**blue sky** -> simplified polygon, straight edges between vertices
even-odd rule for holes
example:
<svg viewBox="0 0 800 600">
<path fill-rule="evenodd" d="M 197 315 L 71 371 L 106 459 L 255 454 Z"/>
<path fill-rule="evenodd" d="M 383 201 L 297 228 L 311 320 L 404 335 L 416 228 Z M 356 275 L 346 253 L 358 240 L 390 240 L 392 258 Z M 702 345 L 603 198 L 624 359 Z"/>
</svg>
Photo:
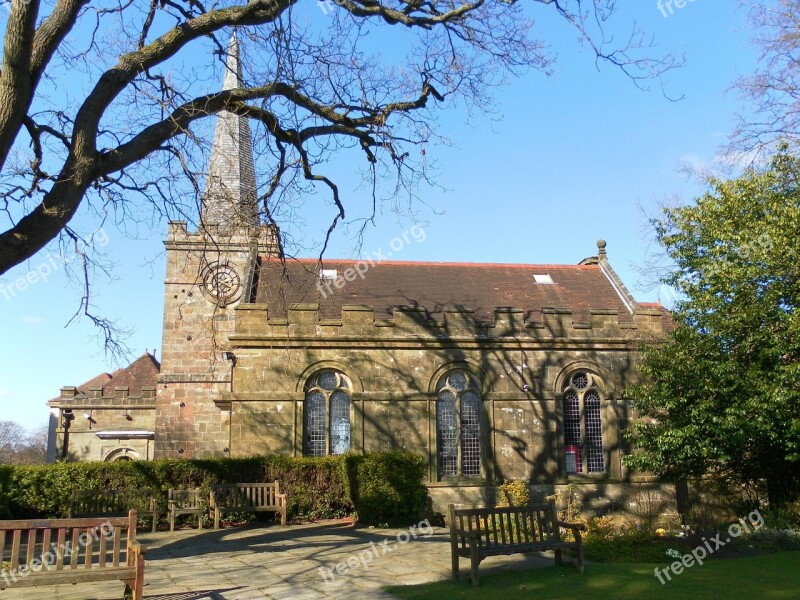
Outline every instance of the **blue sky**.
<svg viewBox="0 0 800 600">
<path fill-rule="evenodd" d="M 687 202 L 703 188 L 683 173 L 684 165 L 711 167 L 733 126 L 739 99 L 727 89 L 738 75 L 753 72 L 757 57 L 743 14 L 732 1 L 696 0 L 665 18 L 651 0 L 623 9 L 619 22 L 636 21 L 655 36 L 659 51 L 686 52 L 687 66 L 668 75 L 669 92 L 686 97 L 678 103 L 665 100 L 657 86 L 650 92 L 639 91 L 624 76 L 605 65 L 598 72 L 591 54 L 577 45 L 573 31 L 538 10 L 533 13 L 559 57 L 553 77 L 530 72 L 498 92 L 496 109 L 503 119 L 490 123 L 457 110 L 441 115 L 440 126 L 453 145 L 426 150 L 440 164 L 439 188 L 422 188 L 420 195 L 436 212 L 420 207 L 426 241 L 410 243 L 392 257 L 402 260 L 573 264 L 596 252 L 596 239 L 607 239 L 610 262 L 639 300 L 654 301 L 660 290 L 641 286 L 637 268 L 645 263 L 648 230 L 642 210 L 653 213 L 660 202 L 674 198 Z M 0 294 L 0 323 L 6 338 L 0 348 L 0 420 L 14 420 L 31 429 L 47 424 L 46 400 L 57 396 L 62 385 L 77 385 L 116 366 L 104 357 L 93 326 L 81 318 L 66 327 L 79 302 L 80 292 L 70 285 L 55 261 L 52 275 L 9 298 Z M 133 359 L 148 349 L 160 348 L 164 273 L 163 240 L 166 222 L 149 229 L 139 229 L 134 238 L 107 224 L 107 258 L 114 263 L 113 279 L 96 278 L 95 303 L 100 311 L 135 332 L 128 341 Z M 372 254 L 413 224 L 385 211 L 363 241 L 362 254 Z M 318 239 L 330 206 L 308 204 L 306 234 Z M 328 258 L 355 257 L 352 235 L 343 229 L 334 237 Z M 5 285 L 52 260 L 46 251 L 0 279 Z M 357 202 L 366 198 L 366 191 L 353 184 L 342 189 Z M 310 12 L 319 9 L 307 0 Z"/>
</svg>

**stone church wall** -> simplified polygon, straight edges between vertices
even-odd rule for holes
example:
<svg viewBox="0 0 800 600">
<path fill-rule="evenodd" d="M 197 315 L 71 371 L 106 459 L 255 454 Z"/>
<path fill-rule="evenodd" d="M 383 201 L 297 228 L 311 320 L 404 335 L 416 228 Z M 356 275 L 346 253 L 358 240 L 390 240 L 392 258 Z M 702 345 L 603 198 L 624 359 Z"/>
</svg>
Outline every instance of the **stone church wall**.
<svg viewBox="0 0 800 600">
<path fill-rule="evenodd" d="M 620 429 L 627 422 L 629 409 L 621 391 L 634 380 L 638 339 L 661 332 L 661 311 L 641 311 L 627 321 L 606 310 L 588 314 L 589 321 L 575 323 L 569 311 L 545 312 L 541 323 L 523 323 L 520 310 L 497 310 L 494 323 L 475 324 L 468 312 L 447 312 L 443 323 L 430 323 L 418 310 L 397 308 L 394 320 L 376 321 L 368 307 L 345 307 L 341 320 L 320 321 L 314 305 L 291 306 L 286 318 L 271 319 L 265 306 L 249 304 L 236 309 L 236 332 L 228 338 L 236 358 L 232 388 L 217 399 L 216 404 L 230 415 L 230 453 L 233 457 L 262 452 L 302 456 L 304 386 L 309 377 L 321 369 L 338 369 L 352 380 L 351 449 L 357 452 L 396 448 L 414 451 L 430 457 L 428 477 L 432 497 L 439 508 L 450 501 L 484 501 L 493 495 L 496 482 L 521 478 L 552 492 L 555 486 L 577 481 L 590 499 L 598 488 L 631 479 L 621 466 Z M 452 368 L 467 368 L 482 383 L 482 476 L 472 479 L 450 480 L 438 477 L 436 441 L 436 384 L 440 376 Z M 591 369 L 602 381 L 602 415 L 606 473 L 594 475 L 565 475 L 562 459 L 560 392 L 564 379 L 575 369 Z"/>
</svg>

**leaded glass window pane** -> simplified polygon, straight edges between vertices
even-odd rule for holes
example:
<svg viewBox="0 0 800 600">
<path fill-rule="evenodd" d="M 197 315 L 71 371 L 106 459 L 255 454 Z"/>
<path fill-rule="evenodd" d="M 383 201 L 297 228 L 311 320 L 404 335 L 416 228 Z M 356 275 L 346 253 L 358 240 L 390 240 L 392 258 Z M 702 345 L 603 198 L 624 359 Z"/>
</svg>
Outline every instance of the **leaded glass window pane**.
<svg viewBox="0 0 800 600">
<path fill-rule="evenodd" d="M 350 396 L 342 390 L 338 390 L 332 394 L 331 399 L 331 455 L 339 455 L 345 453 L 350 449 Z"/>
<path fill-rule="evenodd" d="M 462 475 L 469 476 L 480 475 L 480 400 L 477 394 L 471 391 L 463 394 L 461 398 L 461 433 L 462 455 L 461 463 L 462 469 Z"/>
<path fill-rule="evenodd" d="M 458 461 L 458 445 L 456 421 L 456 399 L 453 393 L 448 390 L 443 390 L 438 394 L 437 411 L 437 426 L 439 438 L 439 473 L 443 476 L 457 475 Z"/>
<path fill-rule="evenodd" d="M 312 391 L 307 394 L 304 415 L 305 413 L 306 445 L 306 454 L 310 456 L 322 456 L 326 455 L 326 429 L 327 425 L 326 412 L 326 406 L 327 402 L 324 393 L 317 391 Z"/>
<path fill-rule="evenodd" d="M 570 390 L 564 395 L 564 422 L 565 444 L 566 468 L 567 473 L 577 473 L 582 471 L 581 458 L 582 451 L 580 408 L 580 400 L 577 392 Z"/>
<path fill-rule="evenodd" d="M 592 390 L 585 394 L 584 399 L 585 420 L 586 434 L 587 459 L 588 469 L 589 472 L 604 472 L 604 459 L 602 443 L 602 434 L 600 396 L 596 391 Z"/>
</svg>

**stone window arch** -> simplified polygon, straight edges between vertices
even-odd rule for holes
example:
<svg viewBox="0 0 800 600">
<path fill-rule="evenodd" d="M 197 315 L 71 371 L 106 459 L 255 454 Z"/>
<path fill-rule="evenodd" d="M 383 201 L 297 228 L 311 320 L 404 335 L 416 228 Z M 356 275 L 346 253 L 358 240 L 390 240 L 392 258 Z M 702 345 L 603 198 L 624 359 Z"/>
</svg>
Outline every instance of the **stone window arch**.
<svg viewBox="0 0 800 600">
<path fill-rule="evenodd" d="M 566 474 L 604 473 L 606 469 L 603 441 L 603 426 L 601 414 L 601 408 L 603 396 L 602 383 L 596 375 L 586 369 L 573 372 L 562 385 L 564 453 L 564 465 Z"/>
<path fill-rule="evenodd" d="M 439 478 L 456 476 L 467 477 L 476 477 L 481 475 L 482 467 L 481 448 L 482 410 L 481 393 L 479 383 L 471 373 L 463 369 L 454 369 L 441 376 L 436 385 L 437 455 Z"/>
<path fill-rule="evenodd" d="M 118 447 L 108 452 L 103 459 L 103 461 L 108 462 L 124 461 L 141 460 L 141 456 L 135 449 L 128 447 Z"/>
<path fill-rule="evenodd" d="M 303 452 L 307 456 L 341 455 L 349 450 L 351 441 L 351 409 L 352 385 L 348 377 L 337 369 L 325 369 L 315 372 L 305 384 L 304 415 L 304 437 Z"/>
</svg>

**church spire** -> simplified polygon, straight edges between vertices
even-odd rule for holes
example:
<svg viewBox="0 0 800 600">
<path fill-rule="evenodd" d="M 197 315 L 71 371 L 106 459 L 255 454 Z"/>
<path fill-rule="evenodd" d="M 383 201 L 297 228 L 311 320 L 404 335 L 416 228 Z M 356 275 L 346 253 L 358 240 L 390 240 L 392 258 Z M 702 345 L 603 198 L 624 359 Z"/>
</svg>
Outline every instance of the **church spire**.
<svg viewBox="0 0 800 600">
<path fill-rule="evenodd" d="M 204 226 L 229 229 L 239 226 L 258 224 L 258 208 L 251 134 L 248 119 L 228 111 L 224 110 L 218 114 L 202 207 L 201 221 Z M 242 87 L 242 72 L 239 55 L 239 46 L 235 30 L 229 42 L 226 59 L 226 68 L 222 86 L 223 91 Z"/>
</svg>

